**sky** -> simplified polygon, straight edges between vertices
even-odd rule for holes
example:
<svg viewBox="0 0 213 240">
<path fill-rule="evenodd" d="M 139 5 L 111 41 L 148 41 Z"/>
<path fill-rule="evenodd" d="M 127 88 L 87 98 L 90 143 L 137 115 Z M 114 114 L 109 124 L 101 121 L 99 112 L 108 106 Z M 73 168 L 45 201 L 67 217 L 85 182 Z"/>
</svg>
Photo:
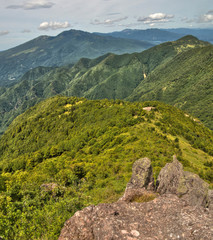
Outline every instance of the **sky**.
<svg viewBox="0 0 213 240">
<path fill-rule="evenodd" d="M 127 28 L 136 29 L 161 28 L 213 28 L 213 4 L 212 0 L 0 0 L 0 51 L 14 47 L 28 41 L 41 35 L 55 36 L 60 33 L 66 30 L 74 29 L 92 32 L 105 32 L 120 31 Z"/>
</svg>

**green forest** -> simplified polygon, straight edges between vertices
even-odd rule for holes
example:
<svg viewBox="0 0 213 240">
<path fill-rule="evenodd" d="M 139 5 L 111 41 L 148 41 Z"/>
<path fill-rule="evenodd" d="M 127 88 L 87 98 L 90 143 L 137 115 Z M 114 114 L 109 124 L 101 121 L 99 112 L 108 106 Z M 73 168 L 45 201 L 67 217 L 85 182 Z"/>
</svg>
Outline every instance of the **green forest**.
<svg viewBox="0 0 213 240">
<path fill-rule="evenodd" d="M 188 114 L 172 106 L 155 101 L 137 102 L 129 102 L 121 100 L 88 100 L 84 98 L 55 96 L 37 104 L 15 119 L 1 138 L 0 145 L 0 236 L 6 239 L 20 239 L 24 240 L 35 239 L 57 239 L 64 222 L 77 211 L 88 205 L 115 201 L 123 194 L 125 187 L 131 176 L 132 164 L 141 157 L 149 157 L 152 161 L 155 180 L 160 170 L 166 163 L 171 161 L 174 153 L 187 170 L 196 173 L 213 187 L 213 133 L 200 122 Z M 152 111 L 147 111 L 145 107 L 152 107 Z"/>
<path fill-rule="evenodd" d="M 209 43 L 201 41 L 192 36 L 187 36 L 173 42 L 168 42 L 158 45 L 140 53 L 126 54 L 121 55 L 109 54 L 104 55 L 95 59 L 81 58 L 75 65 L 71 65 L 60 67 L 38 67 L 31 70 L 22 77 L 19 82 L 8 88 L 0 88 L 0 135 L 4 132 L 15 117 L 27 110 L 30 107 L 43 100 L 56 95 L 84 97 L 90 99 L 122 99 L 130 101 L 162 101 L 169 104 L 177 106 L 195 117 L 200 119 L 208 128 L 213 129 L 213 94 L 212 90 L 213 62 L 213 46 Z"/>
</svg>

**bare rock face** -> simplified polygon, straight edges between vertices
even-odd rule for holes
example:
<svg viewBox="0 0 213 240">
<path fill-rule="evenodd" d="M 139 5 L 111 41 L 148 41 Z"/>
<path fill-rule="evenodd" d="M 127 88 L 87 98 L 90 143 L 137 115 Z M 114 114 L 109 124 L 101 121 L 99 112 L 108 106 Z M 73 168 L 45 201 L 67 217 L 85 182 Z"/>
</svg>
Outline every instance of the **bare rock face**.
<svg viewBox="0 0 213 240">
<path fill-rule="evenodd" d="M 209 211 L 213 212 L 213 190 L 209 190 L 208 193 L 208 197 L 207 206 L 209 210 Z"/>
<path fill-rule="evenodd" d="M 193 208 L 187 205 L 185 201 L 174 195 L 164 195 L 157 198 L 150 202 L 142 203 L 130 203 L 122 202 L 110 204 L 100 204 L 96 206 L 90 206 L 78 212 L 66 222 L 59 238 L 59 240 L 139 240 L 152 240 L 156 239 L 161 240 L 170 240 L 175 239 L 190 240 L 200 240 L 202 239 L 209 240 L 213 239 L 213 219 L 211 215 L 201 207 Z"/>
<path fill-rule="evenodd" d="M 133 164 L 132 171 L 132 176 L 128 184 L 127 185 L 128 188 L 144 188 L 153 190 L 154 182 L 153 174 L 152 170 L 151 161 L 149 158 L 143 158 L 138 160 Z"/>
<path fill-rule="evenodd" d="M 132 169 L 132 176 L 128 184 L 127 185 L 125 192 L 122 198 L 118 199 L 121 201 L 131 202 L 133 199 L 142 195 L 146 194 L 150 191 L 154 191 L 154 181 L 151 163 L 151 160 L 148 158 L 141 158 L 134 163 Z"/>
<path fill-rule="evenodd" d="M 167 193 L 171 193 L 176 195 L 187 201 L 187 203 L 193 206 L 199 205 L 200 206 L 206 206 L 206 205 L 208 201 L 208 190 L 209 186 L 206 182 L 199 178 L 199 176 L 193 173 L 189 172 L 183 170 L 183 168 L 182 164 L 178 161 L 176 157 L 174 155 L 173 162 L 169 163 L 161 170 L 157 180 L 156 186 L 157 188 L 157 192 L 161 194 L 161 195 Z"/>
<path fill-rule="evenodd" d="M 60 235 L 59 240 L 155 240 L 173 240 L 177 239 L 182 240 L 213 240 L 213 211 L 210 210 L 213 208 L 213 191 L 205 188 L 209 185 L 196 175 L 188 172 L 184 172 L 181 163 L 174 157 L 173 162 L 166 165 L 161 171 L 158 178 L 156 188 L 160 195 L 157 195 L 154 191 L 154 182 L 152 174 L 151 161 L 147 158 L 139 159 L 133 166 L 133 172 L 131 180 L 128 184 L 124 195 L 118 202 L 110 204 L 100 204 L 96 206 L 90 206 L 78 212 L 65 223 Z M 134 202 L 135 196 L 145 196 L 151 193 L 155 195 L 155 199 L 148 202 Z M 205 201 L 207 208 L 203 207 Z"/>
</svg>

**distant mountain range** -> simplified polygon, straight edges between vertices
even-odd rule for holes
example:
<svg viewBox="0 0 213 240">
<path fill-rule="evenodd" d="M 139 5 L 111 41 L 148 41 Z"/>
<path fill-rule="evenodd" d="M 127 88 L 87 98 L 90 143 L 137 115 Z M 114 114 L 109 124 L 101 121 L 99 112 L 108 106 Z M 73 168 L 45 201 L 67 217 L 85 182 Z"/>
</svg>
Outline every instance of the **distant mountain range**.
<svg viewBox="0 0 213 240">
<path fill-rule="evenodd" d="M 213 51 L 213 45 L 189 34 L 177 40 L 163 43 L 141 52 L 127 53 L 120 55 L 108 53 L 92 59 L 86 58 L 77 59 L 83 53 L 91 54 L 107 50 L 108 47 L 119 49 L 129 44 L 144 43 L 137 40 L 131 40 L 72 31 L 68 31 L 54 38 L 48 37 L 41 37 L 16 48 L 3 52 L 5 64 L 2 59 L 1 72 L 3 76 L 10 75 L 12 84 L 2 77 L 0 89 L 0 231 L 0 239 L 46 239 L 57 240 L 65 221 L 82 208 L 95 204 L 116 201 L 123 195 L 125 187 L 131 176 L 131 166 L 140 157 L 148 157 L 152 160 L 153 173 L 156 181 L 162 168 L 175 155 L 182 164 L 174 165 L 189 172 L 185 175 L 180 171 L 179 192 L 181 196 L 187 191 L 194 188 L 185 189 L 185 183 L 190 183 L 195 178 L 188 178 L 190 171 L 196 173 L 213 187 Z M 208 186 L 205 182 L 207 191 L 201 191 L 205 197 L 204 205 L 210 208 L 205 214 L 209 214 L 212 208 L 207 199 Z M 139 197 L 130 200 L 139 202 L 154 199 L 146 196 Z M 111 216 L 115 219 L 121 212 L 110 211 Z M 28 68 L 19 69 L 24 62 Z M 76 46 L 70 53 L 69 46 Z M 75 59 L 76 63 L 70 63 L 69 59 Z M 34 63 L 43 65 L 34 68 Z M 63 61 L 65 65 L 60 67 Z"/>
<path fill-rule="evenodd" d="M 95 58 L 109 52 L 119 54 L 136 52 L 140 52 L 153 46 L 153 44 L 148 42 L 129 39 L 120 39 L 109 36 L 100 36 L 95 34 L 76 30 L 64 31 L 56 37 L 44 36 L 39 37 L 14 48 L 1 52 L 0 53 L 0 86 L 7 86 L 16 83 L 22 75 L 31 69 L 40 66 L 45 66 L 50 67 L 55 66 L 59 66 L 76 63 L 81 57 Z"/>
<path fill-rule="evenodd" d="M 127 29 L 119 32 L 105 33 L 92 33 L 71 29 L 73 30 L 65 31 L 55 37 L 45 36 L 41 36 L 14 48 L 0 52 L 0 87 L 5 86 L 10 86 L 19 81 L 22 75 L 31 69 L 40 66 L 50 67 L 67 65 L 70 64 L 74 64 L 81 58 L 95 58 L 103 55 L 109 53 L 121 54 L 128 53 L 140 52 L 163 42 L 174 41 L 186 35 L 193 35 L 201 40 L 213 42 L 213 29 L 149 29 L 145 30 L 131 29 Z"/>
<path fill-rule="evenodd" d="M 200 39 L 201 40 L 207 41 L 213 43 L 213 29 L 201 29 L 193 28 L 195 29 L 191 28 L 176 28 L 172 29 L 164 29 L 170 32 L 171 33 L 173 33 L 178 34 L 183 36 L 188 35 L 192 35 Z"/>
<path fill-rule="evenodd" d="M 178 39 L 182 37 L 183 35 L 178 33 L 172 32 L 166 31 L 168 30 L 156 29 L 148 29 L 144 30 L 134 29 L 124 29 L 126 30 L 112 32 L 108 33 L 95 33 L 102 36 L 112 36 L 117 38 L 121 38 L 138 40 L 151 41 L 151 42 L 160 43 L 168 41 L 173 41 Z"/>
<path fill-rule="evenodd" d="M 199 118 L 209 127 L 213 130 L 213 107 L 212 103 L 213 99 L 213 85 L 212 81 L 213 71 L 213 46 L 206 42 L 201 41 L 192 36 L 187 36 L 173 42 L 169 42 L 158 45 L 140 53 L 126 54 L 122 55 L 108 54 L 92 60 L 84 58 L 80 60 L 73 66 L 48 68 L 46 67 L 40 67 L 33 69 L 28 72 L 21 78 L 20 82 L 11 87 L 4 90 L 0 96 L 0 115 L 1 131 L 3 132 L 15 117 L 30 107 L 42 100 L 55 95 L 59 95 L 85 97 L 89 99 L 125 99 L 133 101 L 140 100 L 158 100 L 175 105 L 181 108 Z"/>
<path fill-rule="evenodd" d="M 142 30 L 138 29 L 126 29 L 121 31 L 117 31 L 109 33 L 95 33 L 104 36 L 113 36 L 113 37 L 129 39 L 140 40 L 147 41 L 155 43 L 160 43 L 168 41 L 173 41 L 178 39 L 187 35 L 192 35 L 204 41 L 208 41 L 213 43 L 213 29 L 198 29 L 186 28 L 166 29 L 155 29 L 153 28 L 151 29 Z"/>
</svg>

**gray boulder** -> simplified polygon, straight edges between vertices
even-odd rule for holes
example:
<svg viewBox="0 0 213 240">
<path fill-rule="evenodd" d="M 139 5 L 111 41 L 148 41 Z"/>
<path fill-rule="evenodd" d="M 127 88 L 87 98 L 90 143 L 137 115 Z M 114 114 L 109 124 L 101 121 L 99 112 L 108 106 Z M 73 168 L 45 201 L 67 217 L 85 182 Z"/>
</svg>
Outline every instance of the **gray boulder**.
<svg viewBox="0 0 213 240">
<path fill-rule="evenodd" d="M 166 195 L 160 196 L 152 201 L 143 203 L 131 202 L 133 203 L 120 202 L 109 204 L 100 204 L 96 206 L 91 206 L 75 213 L 75 215 L 66 222 L 58 240 L 155 240 L 171 240 L 175 239 L 186 240 L 213 240 L 213 219 L 209 212 L 200 207 L 194 208 L 187 205 L 185 201 L 172 194 L 168 194 Z"/>
<path fill-rule="evenodd" d="M 189 172 L 183 170 L 183 168 L 182 164 L 178 161 L 176 157 L 174 155 L 173 161 L 172 163 L 168 163 L 160 172 L 156 183 L 156 190 L 160 195 L 168 193 L 174 194 L 186 201 L 187 201 L 187 203 L 193 206 L 203 206 L 205 207 L 208 201 L 208 194 L 209 184 L 204 181 L 197 175 L 193 173 Z"/>
<path fill-rule="evenodd" d="M 207 206 L 209 210 L 209 211 L 213 212 L 213 190 L 209 190 L 208 193 L 208 197 Z"/>
<path fill-rule="evenodd" d="M 125 191 L 124 195 L 118 202 L 110 204 L 100 204 L 96 206 L 92 205 L 78 212 L 65 223 L 60 235 L 59 240 L 151 240 L 155 239 L 160 240 L 187 240 L 213 240 L 213 203 L 213 191 L 208 189 L 208 185 L 195 174 L 183 171 L 183 165 L 174 157 L 173 162 L 166 165 L 161 171 L 157 180 L 157 185 L 155 188 L 159 194 L 156 194 L 154 187 L 154 181 L 152 173 L 151 161 L 147 158 L 137 160 L 133 166 L 133 173 Z M 142 197 L 151 196 L 155 198 L 150 198 L 148 202 Z"/>
<path fill-rule="evenodd" d="M 127 185 L 128 188 L 145 188 L 149 190 L 153 190 L 154 185 L 154 181 L 151 163 L 151 160 L 148 158 L 141 158 L 134 163 L 132 169 L 132 176 L 128 184 Z"/>
<path fill-rule="evenodd" d="M 154 190 L 154 181 L 151 163 L 151 160 L 148 158 L 141 158 L 134 163 L 132 169 L 132 176 L 129 182 L 126 187 L 124 195 L 118 200 L 123 201 L 129 202 L 133 201 L 135 198 L 139 198 L 141 196 L 150 196 L 149 192 Z"/>
</svg>

